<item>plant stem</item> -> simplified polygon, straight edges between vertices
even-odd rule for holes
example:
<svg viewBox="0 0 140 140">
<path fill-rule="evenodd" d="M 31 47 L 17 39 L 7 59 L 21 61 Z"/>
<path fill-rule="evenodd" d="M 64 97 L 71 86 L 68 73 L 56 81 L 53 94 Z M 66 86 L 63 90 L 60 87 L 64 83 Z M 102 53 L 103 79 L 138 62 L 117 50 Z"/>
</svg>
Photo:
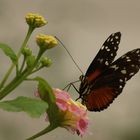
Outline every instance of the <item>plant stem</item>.
<svg viewBox="0 0 140 140">
<path fill-rule="evenodd" d="M 21 47 L 17 55 L 18 60 L 21 55 L 21 52 L 24 47 L 26 47 L 28 41 L 34 29 L 35 28 L 29 27 L 27 34 Z M 12 71 L 15 66 L 15 64 L 12 64 L 9 69 L 7 73 L 5 75 L 0 85 L 0 89 L 3 87 L 7 80 Z M 18 62 L 17 61 L 17 63 L 18 63 Z"/>
<path fill-rule="evenodd" d="M 0 93 L 0 101 L 2 99 L 7 95 L 13 90 L 20 84 L 21 84 L 24 79 L 29 75 L 29 72 L 27 71 L 23 73 L 19 76 L 17 77 L 16 77 L 3 89 Z"/>
<path fill-rule="evenodd" d="M 24 56 L 22 64 L 20 69 L 19 72 L 20 74 L 22 72 L 25 64 L 25 56 Z"/>
<path fill-rule="evenodd" d="M 32 71 L 31 75 L 32 74 L 38 71 L 44 67 L 38 67 L 40 68 L 36 69 L 33 71 Z"/>
<path fill-rule="evenodd" d="M 4 98 L 6 96 L 19 85 L 31 74 L 32 74 L 33 69 L 34 69 L 38 62 L 43 52 L 40 50 L 37 57 L 35 62 L 33 66 L 29 69 L 27 68 L 21 73 L 14 78 L 4 89 L 0 91 L 0 100 Z"/>
<path fill-rule="evenodd" d="M 51 131 L 55 129 L 56 127 L 57 129 L 57 126 L 51 125 L 48 126 L 48 127 L 38 133 L 34 135 L 29 138 L 25 139 L 28 140 L 33 140 Z"/>
</svg>

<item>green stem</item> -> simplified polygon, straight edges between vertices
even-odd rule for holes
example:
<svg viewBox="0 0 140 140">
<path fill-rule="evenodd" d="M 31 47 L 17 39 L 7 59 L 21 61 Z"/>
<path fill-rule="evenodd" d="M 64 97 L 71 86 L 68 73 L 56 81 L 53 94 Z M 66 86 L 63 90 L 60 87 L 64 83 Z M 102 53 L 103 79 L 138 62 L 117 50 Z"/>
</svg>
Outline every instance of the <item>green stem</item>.
<svg viewBox="0 0 140 140">
<path fill-rule="evenodd" d="M 33 71 L 32 71 L 31 75 L 32 74 L 38 71 L 44 67 L 38 67 L 40 68 L 36 69 Z"/>
<path fill-rule="evenodd" d="M 29 27 L 27 34 L 23 43 L 17 55 L 18 59 L 21 55 L 21 52 L 24 47 L 26 47 L 28 41 L 34 29 L 33 27 Z"/>
<path fill-rule="evenodd" d="M 48 126 L 48 127 L 38 133 L 34 135 L 29 138 L 25 139 L 28 140 L 33 140 L 51 131 L 55 129 L 56 127 L 57 129 L 57 126 L 51 125 Z"/>
<path fill-rule="evenodd" d="M 25 69 L 22 73 L 19 74 L 21 75 L 16 76 L 4 89 L 0 91 L 0 100 L 4 98 L 6 96 L 19 85 L 30 75 L 37 64 L 43 52 L 40 50 L 37 57 L 35 62 L 33 66 L 29 69 Z"/>
<path fill-rule="evenodd" d="M 16 64 L 16 75 L 18 75 L 18 64 Z"/>
<path fill-rule="evenodd" d="M 27 71 L 23 73 L 19 76 L 17 77 L 16 77 L 3 89 L 0 93 L 0 100 L 4 98 L 6 96 L 20 84 L 22 83 L 22 81 L 26 79 L 26 78 L 29 74 L 29 72 Z"/>
<path fill-rule="evenodd" d="M 24 47 L 26 47 L 28 41 L 34 29 L 35 28 L 29 27 L 27 34 L 21 47 L 17 55 L 18 60 L 21 55 L 21 52 Z M 15 64 L 12 64 L 9 69 L 7 73 L 5 75 L 0 85 L 0 89 L 3 87 L 6 82 L 12 71 L 15 66 Z M 17 63 L 18 63 L 18 62 L 17 61 Z"/>
<path fill-rule="evenodd" d="M 26 60 L 25 56 L 24 56 L 22 64 L 20 69 L 19 72 L 20 74 L 22 72 L 25 65 L 25 60 Z"/>
</svg>

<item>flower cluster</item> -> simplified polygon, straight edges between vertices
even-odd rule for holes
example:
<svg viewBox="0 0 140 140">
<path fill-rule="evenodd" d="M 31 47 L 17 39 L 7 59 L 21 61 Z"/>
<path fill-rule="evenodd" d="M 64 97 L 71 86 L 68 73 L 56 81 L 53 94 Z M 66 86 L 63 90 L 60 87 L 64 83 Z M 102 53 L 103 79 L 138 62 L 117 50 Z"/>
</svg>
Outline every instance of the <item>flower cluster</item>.
<svg viewBox="0 0 140 140">
<path fill-rule="evenodd" d="M 38 45 L 41 49 L 50 49 L 56 46 L 58 43 L 55 37 L 54 37 L 50 35 L 41 34 L 37 35 L 36 40 L 36 41 Z"/>
<path fill-rule="evenodd" d="M 56 103 L 63 117 L 63 121 L 61 123 L 61 127 L 65 128 L 73 133 L 75 133 L 75 132 L 79 135 L 83 136 L 85 133 L 87 129 L 88 123 L 87 111 L 86 107 L 81 104 L 80 102 L 76 102 L 71 99 L 69 94 L 66 92 L 59 89 L 54 89 L 54 91 L 56 98 Z"/>
<path fill-rule="evenodd" d="M 47 21 L 43 18 L 45 17 L 40 16 L 42 15 L 30 13 L 28 14 L 27 14 L 25 18 L 28 25 L 34 28 L 37 28 L 43 26 L 47 24 Z"/>
</svg>

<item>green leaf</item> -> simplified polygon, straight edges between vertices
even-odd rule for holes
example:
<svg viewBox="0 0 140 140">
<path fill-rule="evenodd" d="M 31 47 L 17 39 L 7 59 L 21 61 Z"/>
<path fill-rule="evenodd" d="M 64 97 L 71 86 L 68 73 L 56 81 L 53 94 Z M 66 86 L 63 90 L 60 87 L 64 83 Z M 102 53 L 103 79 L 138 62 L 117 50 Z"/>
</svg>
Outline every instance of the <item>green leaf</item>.
<svg viewBox="0 0 140 140">
<path fill-rule="evenodd" d="M 38 89 L 40 96 L 41 99 L 48 103 L 49 107 L 48 105 L 47 114 L 48 114 L 49 120 L 51 124 L 55 124 L 59 122 L 60 122 L 60 115 L 59 110 L 56 104 L 56 101 L 55 96 L 51 87 L 48 83 L 47 81 L 40 77 L 37 77 L 33 79 L 37 81 L 38 81 Z"/>
<path fill-rule="evenodd" d="M 36 78 L 33 79 L 37 81 L 38 81 L 38 88 L 40 95 L 42 99 L 43 100 L 49 103 L 54 103 L 55 101 L 55 97 L 53 91 L 51 87 L 48 83 L 47 81 L 40 77 L 36 77 Z"/>
<path fill-rule="evenodd" d="M 10 57 L 10 58 L 15 65 L 17 62 L 17 57 L 14 51 L 7 45 L 6 44 L 0 43 L 0 49 L 2 49 L 5 54 Z"/>
<path fill-rule="evenodd" d="M 37 117 L 35 118 L 39 117 L 46 112 L 47 107 L 48 109 L 48 104 L 45 102 L 41 100 L 37 99 L 29 98 L 30 97 L 26 97 L 20 96 L 22 97 L 19 97 L 13 100 L 11 100 L 0 102 L 0 108 L 7 111 L 14 112 L 20 112 L 22 111 L 27 113 L 32 117 Z"/>
</svg>

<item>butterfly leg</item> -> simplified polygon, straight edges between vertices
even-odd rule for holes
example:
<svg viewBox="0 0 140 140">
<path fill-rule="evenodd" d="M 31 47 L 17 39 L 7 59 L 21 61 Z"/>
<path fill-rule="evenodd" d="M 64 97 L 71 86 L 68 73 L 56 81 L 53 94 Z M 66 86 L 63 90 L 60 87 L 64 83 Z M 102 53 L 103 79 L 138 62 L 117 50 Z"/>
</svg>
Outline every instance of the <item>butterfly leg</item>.
<svg viewBox="0 0 140 140">
<path fill-rule="evenodd" d="M 70 91 L 68 90 L 72 87 L 71 86 L 79 93 L 79 91 L 75 86 L 74 84 L 78 82 L 80 82 L 80 80 L 79 80 L 72 82 L 67 85 L 63 90 L 67 89 L 66 90 L 66 91 Z"/>
</svg>

